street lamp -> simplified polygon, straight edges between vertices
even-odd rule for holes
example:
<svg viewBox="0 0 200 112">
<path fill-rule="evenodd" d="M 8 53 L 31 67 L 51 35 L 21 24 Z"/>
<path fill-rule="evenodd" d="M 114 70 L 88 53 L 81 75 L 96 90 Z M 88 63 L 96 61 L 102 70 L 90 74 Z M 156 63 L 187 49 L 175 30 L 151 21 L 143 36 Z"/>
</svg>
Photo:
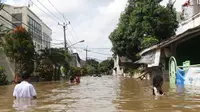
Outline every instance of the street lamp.
<svg viewBox="0 0 200 112">
<path fill-rule="evenodd" d="M 80 40 L 82 41 L 79 41 L 75 43 L 68 46 L 66 47 L 68 48 L 75 45 L 76 44 L 85 42 L 85 40 Z"/>
</svg>

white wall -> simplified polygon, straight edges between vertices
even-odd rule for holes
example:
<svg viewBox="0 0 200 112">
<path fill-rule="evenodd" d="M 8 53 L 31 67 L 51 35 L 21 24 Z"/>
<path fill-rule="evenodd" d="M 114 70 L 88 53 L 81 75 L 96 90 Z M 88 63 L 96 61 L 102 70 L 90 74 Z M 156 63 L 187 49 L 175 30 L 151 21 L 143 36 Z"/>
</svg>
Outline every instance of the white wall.
<svg viewBox="0 0 200 112">
<path fill-rule="evenodd" d="M 10 21 L 12 21 L 12 17 L 4 11 L 2 10 L 0 10 L 0 14 L 4 17 Z M 0 24 L 3 24 L 7 27 L 12 28 L 12 24 L 8 22 L 2 18 L 0 16 L 1 20 L 0 18 Z M 4 8 L 6 10 L 9 12 L 13 9 L 12 8 L 5 5 Z M 2 21 L 2 19 L 3 19 L 3 20 Z"/>
<path fill-rule="evenodd" d="M 113 58 L 114 62 L 114 68 L 116 68 L 116 72 L 114 69 L 113 71 L 113 75 L 123 75 L 124 72 L 122 67 L 120 70 L 119 61 L 119 56 L 117 54 L 116 58 Z"/>
<path fill-rule="evenodd" d="M 191 0 L 191 5 L 193 6 L 190 6 L 186 7 L 186 12 L 184 12 L 188 14 L 188 17 L 185 18 L 187 19 L 179 24 L 179 28 L 178 28 L 176 33 L 177 35 L 182 33 L 189 29 L 196 27 L 200 25 L 200 12 L 199 14 L 200 8 L 197 3 L 198 3 L 197 0 Z"/>
</svg>

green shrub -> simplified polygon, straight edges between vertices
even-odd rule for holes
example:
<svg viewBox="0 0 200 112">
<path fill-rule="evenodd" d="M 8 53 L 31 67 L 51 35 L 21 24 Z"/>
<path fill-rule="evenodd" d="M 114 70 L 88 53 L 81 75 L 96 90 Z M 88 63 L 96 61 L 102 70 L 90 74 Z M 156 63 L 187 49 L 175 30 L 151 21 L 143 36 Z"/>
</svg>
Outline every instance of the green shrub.
<svg viewBox="0 0 200 112">
<path fill-rule="evenodd" d="M 7 85 L 8 84 L 7 75 L 6 76 L 4 68 L 0 66 L 0 85 Z"/>
<path fill-rule="evenodd" d="M 36 70 L 36 71 L 40 78 L 44 81 L 52 81 L 53 77 L 54 70 L 53 65 L 51 61 L 47 59 L 43 59 L 45 60 L 42 60 Z"/>
</svg>

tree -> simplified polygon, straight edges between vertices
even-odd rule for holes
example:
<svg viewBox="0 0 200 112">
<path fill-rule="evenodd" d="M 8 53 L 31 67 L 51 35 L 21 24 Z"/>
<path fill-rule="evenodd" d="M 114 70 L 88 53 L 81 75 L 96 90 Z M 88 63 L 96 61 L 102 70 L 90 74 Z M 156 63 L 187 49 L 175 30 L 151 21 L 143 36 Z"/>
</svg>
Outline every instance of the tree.
<svg viewBox="0 0 200 112">
<path fill-rule="evenodd" d="M 5 71 L 3 67 L 0 67 L 0 85 L 7 85 L 8 84 L 7 75 L 6 76 Z"/>
<path fill-rule="evenodd" d="M 129 0 L 126 8 L 124 12 L 122 12 L 118 25 L 114 31 L 110 34 L 109 38 L 111 41 L 113 46 L 112 51 L 120 56 L 125 56 L 129 58 L 133 61 L 137 60 L 137 53 L 143 49 L 151 46 L 174 35 L 176 30 L 178 26 L 178 23 L 176 19 L 176 12 L 174 8 L 173 9 L 173 4 L 171 0 L 169 2 L 166 7 L 160 5 L 161 0 Z"/>
<path fill-rule="evenodd" d="M 16 68 L 16 72 L 17 72 L 21 73 L 23 70 L 27 70 L 31 72 L 33 71 L 34 65 L 33 61 L 34 57 L 34 52 L 35 52 L 33 43 L 29 33 L 22 27 L 20 26 L 15 28 L 14 28 L 12 32 L 8 33 L 5 38 L 6 42 L 4 46 L 4 48 L 6 55 L 10 58 L 15 60 Z"/>
<path fill-rule="evenodd" d="M 87 70 L 89 75 L 97 73 L 99 73 L 98 66 L 99 62 L 94 59 L 88 59 L 87 62 Z"/>
<path fill-rule="evenodd" d="M 40 49 L 40 53 L 39 60 L 49 60 L 47 61 L 51 62 L 52 66 L 54 66 L 54 74 L 56 79 L 57 79 L 56 76 L 60 74 L 60 67 L 63 66 L 69 70 L 69 62 L 71 58 L 70 53 L 69 55 L 68 51 L 64 51 L 63 49 L 53 48 L 46 48 L 41 50 Z M 67 72 L 69 71 L 64 70 Z"/>
<path fill-rule="evenodd" d="M 87 65 L 87 69 L 88 75 L 92 75 L 97 73 L 96 70 L 97 72 L 97 68 L 95 68 L 95 67 L 91 65 Z"/>
<path fill-rule="evenodd" d="M 108 59 L 103 61 L 99 64 L 99 69 L 100 73 L 104 73 L 109 74 L 110 70 L 111 72 L 114 66 L 114 61 L 112 59 Z"/>
<path fill-rule="evenodd" d="M 40 61 L 40 63 L 37 68 L 36 71 L 38 74 L 40 78 L 42 78 L 43 81 L 52 81 L 53 77 L 54 70 L 53 67 L 52 61 L 48 59 L 44 59 Z"/>
</svg>

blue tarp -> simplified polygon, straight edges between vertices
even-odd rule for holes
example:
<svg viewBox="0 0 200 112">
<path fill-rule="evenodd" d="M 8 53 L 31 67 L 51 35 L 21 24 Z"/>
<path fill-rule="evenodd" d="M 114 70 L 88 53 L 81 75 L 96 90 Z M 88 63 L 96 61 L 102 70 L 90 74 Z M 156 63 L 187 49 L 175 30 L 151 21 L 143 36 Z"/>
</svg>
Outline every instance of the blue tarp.
<svg viewBox="0 0 200 112">
<path fill-rule="evenodd" d="M 184 84 L 185 80 L 185 71 L 179 68 L 178 67 L 176 74 L 176 84 Z"/>
</svg>

